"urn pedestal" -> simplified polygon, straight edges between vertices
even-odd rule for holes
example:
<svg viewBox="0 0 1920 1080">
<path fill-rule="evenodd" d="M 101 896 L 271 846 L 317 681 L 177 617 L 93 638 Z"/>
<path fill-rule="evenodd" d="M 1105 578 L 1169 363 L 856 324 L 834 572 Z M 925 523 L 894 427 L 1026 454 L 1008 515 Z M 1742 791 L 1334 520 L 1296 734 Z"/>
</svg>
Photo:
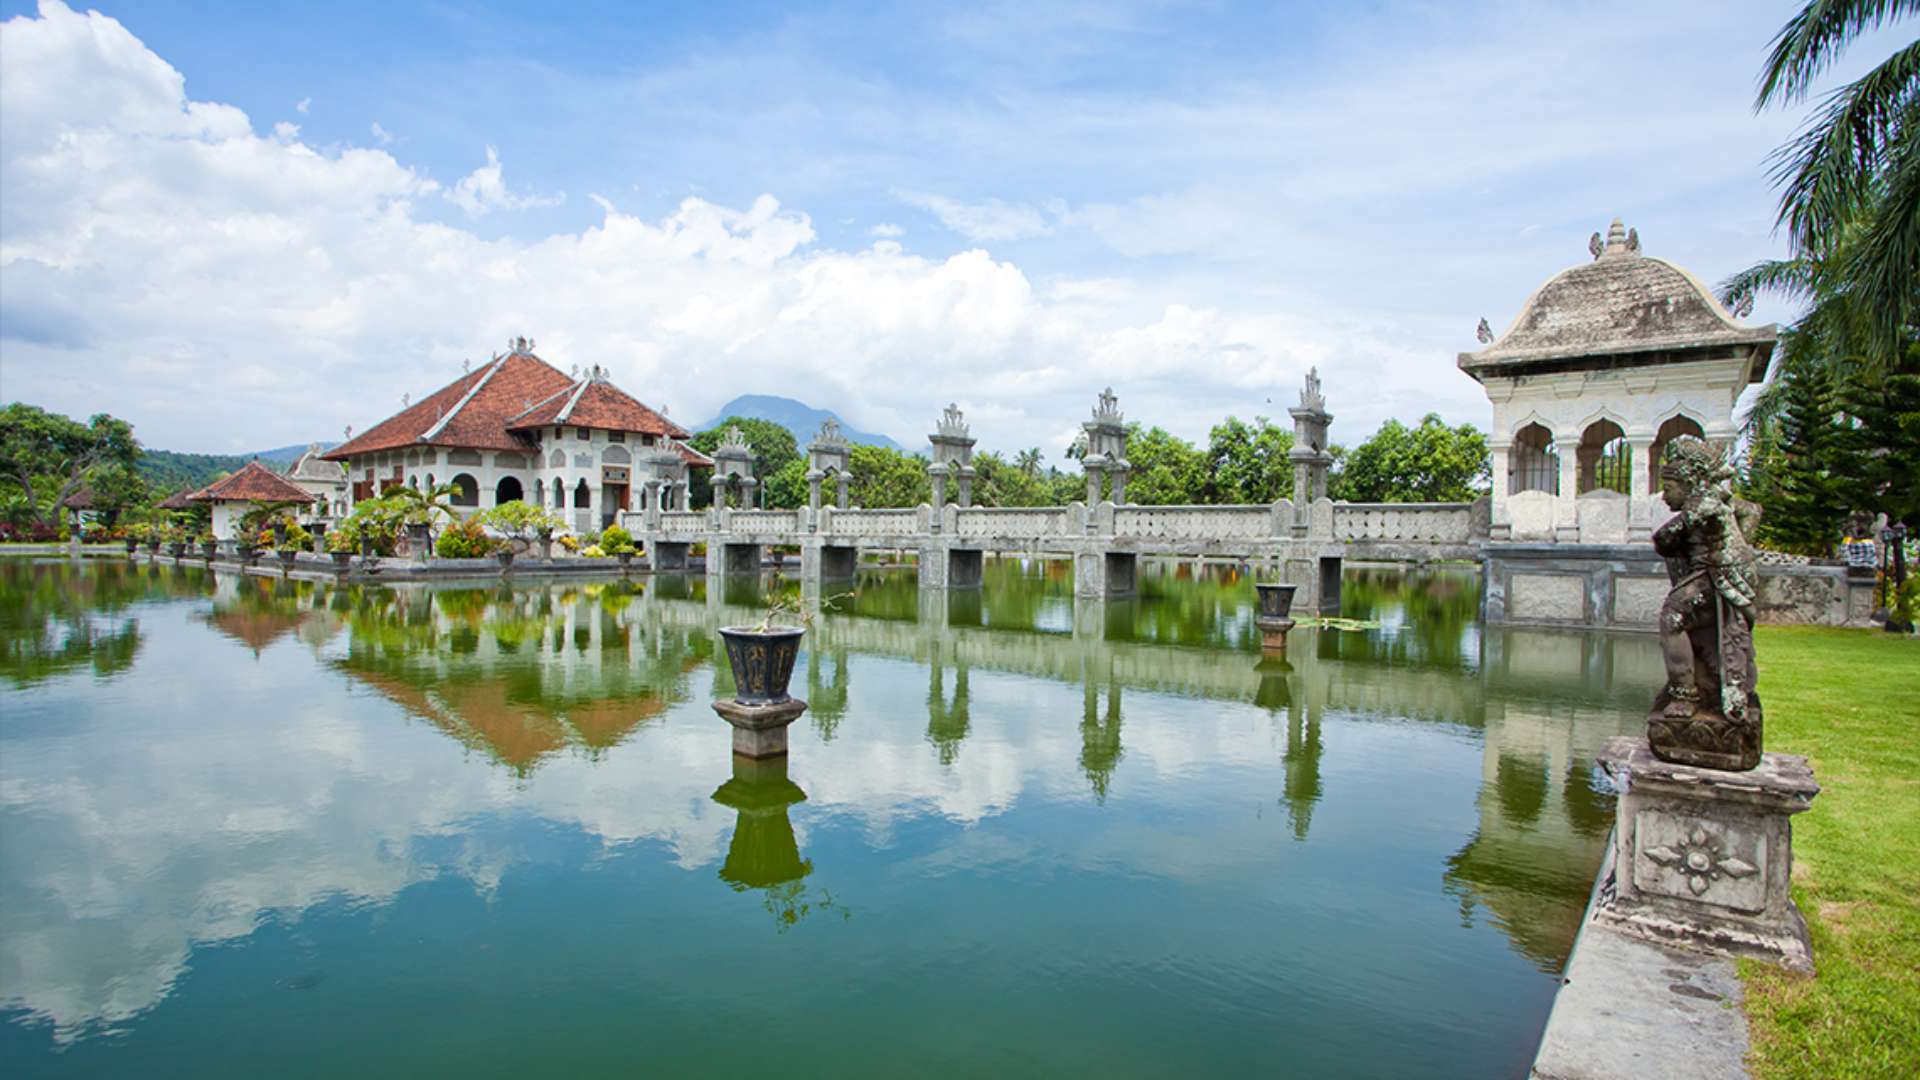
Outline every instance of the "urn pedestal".
<svg viewBox="0 0 1920 1080">
<path fill-rule="evenodd" d="M 1292 603 L 1298 586 L 1293 584 L 1258 584 L 1254 585 L 1260 602 L 1254 625 L 1261 631 L 1263 652 L 1285 652 L 1287 645 L 1287 634 L 1297 625 L 1290 615 Z"/>
<path fill-rule="evenodd" d="M 1620 791 L 1615 832 L 1614 879 L 1602 892 L 1593 919 L 1631 936 L 1713 952 L 1754 958 L 1810 973 L 1813 969 L 1806 925 L 1790 894 L 1792 854 L 1790 817 L 1807 809 L 1820 790 L 1804 757 L 1766 752 L 1755 769 L 1734 772 L 1673 763 L 1657 759 L 1645 738 L 1623 737 L 1612 738 L 1597 759 Z"/>
<path fill-rule="evenodd" d="M 756 759 L 761 759 L 785 756 L 788 750 L 788 728 L 808 707 L 804 700 L 789 696 L 784 701 L 760 704 L 724 699 L 713 703 L 714 711 L 733 728 L 732 746 L 734 755 Z"/>
</svg>

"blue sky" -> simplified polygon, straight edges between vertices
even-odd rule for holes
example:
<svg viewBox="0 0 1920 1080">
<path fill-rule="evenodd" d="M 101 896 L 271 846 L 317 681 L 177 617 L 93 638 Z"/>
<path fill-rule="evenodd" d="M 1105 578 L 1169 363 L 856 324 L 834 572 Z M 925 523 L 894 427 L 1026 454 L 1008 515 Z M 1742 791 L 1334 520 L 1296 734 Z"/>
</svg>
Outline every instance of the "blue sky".
<svg viewBox="0 0 1920 1080">
<path fill-rule="evenodd" d="M 1452 364 L 1483 315 L 1499 330 L 1547 275 L 1584 260 L 1587 236 L 1617 214 L 1639 229 L 1648 250 L 1711 280 L 1780 252 L 1764 159 L 1800 122 L 1797 112 L 1752 113 L 1752 85 L 1767 41 L 1793 8 L 1785 3 L 822 6 L 436 5 L 103 4 L 99 13 L 7 2 L 0 37 L 0 396 L 129 417 L 151 445 L 213 452 L 279 445 L 368 425 L 524 332 L 559 366 L 603 364 L 638 395 L 693 423 L 739 392 L 788 393 L 916 446 L 948 399 L 966 407 L 985 448 L 1060 450 L 1102 386 L 1112 383 L 1128 415 L 1197 439 L 1226 413 L 1280 415 L 1308 365 L 1322 368 L 1340 441 L 1355 442 L 1388 416 L 1486 422 L 1484 398 Z M 1902 39 L 1882 33 L 1855 46 L 1836 75 L 1862 70 Z M 1757 321 L 1790 319 L 1792 311 L 1763 303 Z"/>
</svg>

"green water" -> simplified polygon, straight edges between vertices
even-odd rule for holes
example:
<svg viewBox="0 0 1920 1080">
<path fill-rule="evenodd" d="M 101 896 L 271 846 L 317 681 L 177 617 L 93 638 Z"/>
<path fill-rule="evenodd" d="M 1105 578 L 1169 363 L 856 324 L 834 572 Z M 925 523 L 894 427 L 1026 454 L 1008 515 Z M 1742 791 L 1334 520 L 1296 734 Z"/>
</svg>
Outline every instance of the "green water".
<svg viewBox="0 0 1920 1080">
<path fill-rule="evenodd" d="M 793 689 L 810 701 L 785 766 L 737 770 L 710 701 L 732 689 L 711 628 L 745 619 L 764 586 L 683 578 L 508 588 L 345 588 L 98 561 L 84 566 L 0 559 L 0 1071 L 8 1075 L 806 1075 L 1263 1073 L 1292 1076 L 1521 1076 L 1532 1055 L 1612 817 L 1589 764 L 1600 742 L 1635 727 L 1660 673 L 1650 639 L 1483 630 L 1474 575 L 1348 573 L 1344 614 L 1380 623 L 1369 632 L 1297 631 L 1286 661 L 1260 657 L 1250 582 L 1229 573 L 1146 572 L 1136 601 L 1076 605 L 1065 567 L 990 563 L 982 591 L 921 595 L 911 576 L 875 574 L 810 630 Z"/>
</svg>

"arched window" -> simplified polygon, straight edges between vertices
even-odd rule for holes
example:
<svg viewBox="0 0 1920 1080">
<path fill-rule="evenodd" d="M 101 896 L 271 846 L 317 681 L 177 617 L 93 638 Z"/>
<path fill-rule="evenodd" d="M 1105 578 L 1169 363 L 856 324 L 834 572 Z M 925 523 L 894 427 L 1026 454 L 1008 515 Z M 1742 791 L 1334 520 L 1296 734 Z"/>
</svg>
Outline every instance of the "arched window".
<svg viewBox="0 0 1920 1080">
<path fill-rule="evenodd" d="M 416 474 L 408 477 L 407 483 L 409 488 L 415 490 L 419 490 L 419 478 Z"/>
<path fill-rule="evenodd" d="M 1509 455 L 1509 495 L 1537 490 L 1558 495 L 1559 462 L 1551 431 L 1539 423 L 1529 423 L 1516 434 Z"/>
<path fill-rule="evenodd" d="M 513 502 L 523 501 L 524 491 L 520 480 L 512 476 L 501 477 L 496 486 L 495 496 L 497 505 Z"/>
<path fill-rule="evenodd" d="M 552 491 L 554 509 L 562 509 L 565 505 L 565 494 L 564 483 L 561 478 L 556 477 Z"/>
<path fill-rule="evenodd" d="M 470 474 L 462 473 L 456 475 L 451 481 L 455 488 L 451 497 L 452 506 L 477 507 L 479 497 L 477 480 Z"/>
<path fill-rule="evenodd" d="M 587 482 L 583 477 L 575 487 L 573 495 L 573 506 L 577 509 L 591 509 L 591 492 Z"/>
<path fill-rule="evenodd" d="M 535 483 L 533 503 L 537 506 L 545 506 L 545 483 L 543 479 L 536 479 Z"/>
<path fill-rule="evenodd" d="M 428 473 L 426 477 L 426 487 L 430 490 L 436 486 L 436 482 L 434 474 Z"/>
<path fill-rule="evenodd" d="M 1601 489 L 1611 490 L 1624 494 L 1629 491 L 1631 451 L 1618 424 L 1602 419 L 1589 426 L 1583 434 L 1577 453 L 1578 477 L 1578 493 L 1582 494 Z"/>
<path fill-rule="evenodd" d="M 1649 454 L 1649 493 L 1658 494 L 1662 487 L 1659 472 L 1669 441 L 1682 435 L 1704 438 L 1704 432 L 1700 425 L 1689 417 L 1680 414 L 1665 421 L 1658 430 Z"/>
</svg>

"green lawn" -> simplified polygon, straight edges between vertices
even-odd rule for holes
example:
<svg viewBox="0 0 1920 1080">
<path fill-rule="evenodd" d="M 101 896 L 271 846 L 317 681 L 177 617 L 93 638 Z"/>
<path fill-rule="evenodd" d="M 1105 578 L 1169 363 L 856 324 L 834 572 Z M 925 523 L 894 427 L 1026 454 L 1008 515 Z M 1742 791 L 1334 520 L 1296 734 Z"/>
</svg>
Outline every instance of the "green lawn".
<svg viewBox="0 0 1920 1080">
<path fill-rule="evenodd" d="M 1810 810 L 1794 819 L 1794 897 L 1810 926 L 1817 977 L 1794 976 L 1764 965 L 1742 961 L 1756 1077 L 1920 1077 L 1920 641 L 1874 631 L 1768 626 L 1758 631 L 1759 691 L 1765 704 L 1767 750 L 1807 755 L 1823 790 Z"/>
</svg>

